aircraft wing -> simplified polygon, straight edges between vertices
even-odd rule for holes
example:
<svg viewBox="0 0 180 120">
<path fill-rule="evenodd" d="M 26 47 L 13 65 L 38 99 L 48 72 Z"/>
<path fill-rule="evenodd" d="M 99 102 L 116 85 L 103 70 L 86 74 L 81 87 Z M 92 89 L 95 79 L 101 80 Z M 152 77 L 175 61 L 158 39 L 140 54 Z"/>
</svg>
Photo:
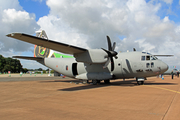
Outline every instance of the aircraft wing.
<svg viewBox="0 0 180 120">
<path fill-rule="evenodd" d="M 155 55 L 153 56 L 164 57 L 171 57 L 175 55 Z"/>
<path fill-rule="evenodd" d="M 60 52 L 67 54 L 71 54 L 80 53 L 87 51 L 87 49 L 81 48 L 74 46 L 58 42 L 57 42 L 50 40 L 37 37 L 29 35 L 22 33 L 12 33 L 5 36 L 11 37 L 22 41 L 23 41 L 34 44 L 40 46 L 54 50 Z"/>
<path fill-rule="evenodd" d="M 20 56 L 13 56 L 13 58 L 17 58 L 29 60 L 37 60 L 35 61 L 43 60 L 45 58 L 37 57 L 32 57 Z"/>
</svg>

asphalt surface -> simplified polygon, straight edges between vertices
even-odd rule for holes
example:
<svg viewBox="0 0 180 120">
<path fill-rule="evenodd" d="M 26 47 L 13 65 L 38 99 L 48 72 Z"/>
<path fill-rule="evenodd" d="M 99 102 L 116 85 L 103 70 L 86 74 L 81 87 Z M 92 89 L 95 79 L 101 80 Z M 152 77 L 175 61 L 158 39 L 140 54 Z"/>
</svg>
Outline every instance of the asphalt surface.
<svg viewBox="0 0 180 120">
<path fill-rule="evenodd" d="M 69 78 L 41 76 L 35 76 L 9 77 L 0 75 L 0 116 L 0 120 L 38 120 L 70 120 L 94 120 L 98 119 L 107 120 L 111 119 L 116 120 L 174 120 L 180 120 L 180 78 L 175 77 L 172 81 L 171 76 L 165 76 L 164 79 L 154 77 L 150 78 L 146 81 L 144 85 L 138 85 L 134 79 L 130 79 L 126 81 L 120 80 L 112 81 L 111 84 L 106 84 L 102 83 L 98 85 L 82 84 L 82 81 L 71 79 Z"/>
</svg>

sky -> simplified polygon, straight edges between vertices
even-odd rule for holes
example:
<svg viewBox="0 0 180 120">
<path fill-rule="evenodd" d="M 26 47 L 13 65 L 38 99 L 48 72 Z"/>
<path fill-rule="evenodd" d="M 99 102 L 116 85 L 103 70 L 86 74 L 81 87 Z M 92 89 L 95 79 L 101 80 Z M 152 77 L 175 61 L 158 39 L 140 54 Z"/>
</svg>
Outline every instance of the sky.
<svg viewBox="0 0 180 120">
<path fill-rule="evenodd" d="M 174 65 L 178 69 L 180 69 L 180 0 L 88 0 L 17 0 L 8 0 L 4 1 L 0 0 L 0 5 L 0 52 L 4 57 L 21 56 L 33 56 L 34 45 L 6 37 L 7 34 L 14 32 L 20 32 L 34 35 L 38 29 L 45 30 L 49 39 L 84 48 L 94 49 L 103 48 L 107 49 L 106 35 L 110 36 L 111 40 L 116 43 L 116 51 L 126 52 L 127 50 L 132 51 L 134 47 L 138 51 L 148 52 L 154 54 L 174 55 L 174 57 L 158 57 L 160 59 L 168 64 L 171 69 Z M 20 60 L 24 68 L 32 69 L 39 68 L 47 69 L 44 66 L 34 61 Z"/>
</svg>

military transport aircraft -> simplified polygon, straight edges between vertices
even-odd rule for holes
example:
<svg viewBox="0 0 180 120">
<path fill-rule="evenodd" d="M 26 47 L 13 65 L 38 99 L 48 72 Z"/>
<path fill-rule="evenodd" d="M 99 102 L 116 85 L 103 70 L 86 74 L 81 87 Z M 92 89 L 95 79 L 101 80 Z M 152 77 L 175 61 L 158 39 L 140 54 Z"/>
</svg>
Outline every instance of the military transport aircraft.
<svg viewBox="0 0 180 120">
<path fill-rule="evenodd" d="M 74 58 L 65 58 L 47 57 L 39 56 L 35 57 L 15 56 L 13 58 L 18 58 L 31 60 L 35 60 L 40 63 L 64 75 L 78 79 L 88 80 L 92 80 L 94 84 L 98 84 L 102 79 L 106 83 L 110 83 L 110 80 L 121 79 L 136 78 L 138 85 L 143 84 L 147 77 L 155 76 L 164 73 L 168 69 L 168 65 L 163 62 L 153 55 L 145 52 L 137 52 L 134 48 L 133 52 L 122 52 L 117 53 L 115 50 L 116 43 L 111 44 L 111 39 L 107 36 L 108 50 L 103 48 L 99 49 L 87 49 L 74 46 L 54 41 L 47 39 L 47 35 L 42 30 L 42 34 L 38 37 L 39 36 L 32 36 L 27 34 L 21 33 L 11 33 L 6 36 L 13 38 L 30 43 L 40 46 L 42 48 L 38 50 L 40 54 L 45 54 L 45 51 L 49 50 L 45 48 L 48 48 L 60 52 L 67 54 L 70 54 L 74 56 Z M 42 37 L 44 34 L 45 38 Z M 47 56 L 50 54 L 46 55 Z"/>
</svg>

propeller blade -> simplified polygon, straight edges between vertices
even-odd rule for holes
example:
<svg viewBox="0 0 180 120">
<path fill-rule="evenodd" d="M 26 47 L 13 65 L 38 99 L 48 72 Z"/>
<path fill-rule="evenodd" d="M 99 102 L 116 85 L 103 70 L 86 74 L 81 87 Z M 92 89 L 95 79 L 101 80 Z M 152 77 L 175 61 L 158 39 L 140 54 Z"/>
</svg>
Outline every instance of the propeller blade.
<svg viewBox="0 0 180 120">
<path fill-rule="evenodd" d="M 108 48 L 109 51 L 112 51 L 112 47 L 110 38 L 108 37 L 110 36 L 107 36 Z"/>
<path fill-rule="evenodd" d="M 115 70 L 114 69 L 114 62 L 113 57 L 110 57 L 111 63 L 111 71 Z"/>
<path fill-rule="evenodd" d="M 114 50 L 116 46 L 116 42 L 114 42 L 113 45 L 112 49 L 114 52 Z"/>
<path fill-rule="evenodd" d="M 105 68 L 106 68 L 110 62 L 109 56 L 108 59 L 104 66 L 102 67 Z"/>
<path fill-rule="evenodd" d="M 109 55 L 107 56 L 111 56 L 111 53 L 107 50 L 103 48 L 100 49 L 102 49 Z"/>
<path fill-rule="evenodd" d="M 107 36 L 108 48 L 108 50 L 107 50 L 103 48 L 100 49 L 104 50 L 108 55 L 108 59 L 104 66 L 102 67 L 105 68 L 106 68 L 110 62 L 111 60 L 111 71 L 115 70 L 114 69 L 114 62 L 113 58 L 114 56 L 117 60 L 118 57 L 115 55 L 119 54 L 115 51 L 114 50 L 116 46 L 116 42 L 113 43 L 113 47 L 111 44 L 111 41 L 109 36 Z M 107 57 L 107 56 L 106 55 L 106 57 Z"/>
</svg>

